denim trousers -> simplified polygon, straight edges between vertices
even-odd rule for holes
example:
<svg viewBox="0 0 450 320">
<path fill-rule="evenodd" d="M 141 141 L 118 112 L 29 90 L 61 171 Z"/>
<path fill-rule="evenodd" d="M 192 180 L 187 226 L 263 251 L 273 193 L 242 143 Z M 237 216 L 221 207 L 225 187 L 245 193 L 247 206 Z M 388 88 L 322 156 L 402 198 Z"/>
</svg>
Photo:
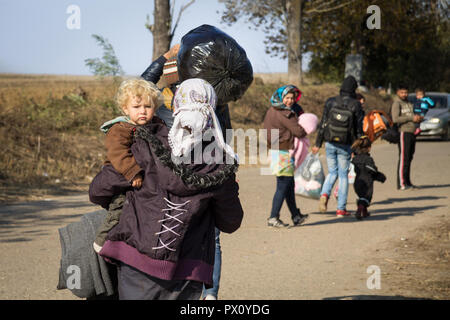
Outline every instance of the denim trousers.
<svg viewBox="0 0 450 320">
<path fill-rule="evenodd" d="M 296 207 L 295 192 L 295 184 L 293 176 L 277 176 L 276 192 L 273 198 L 272 207 L 270 218 L 279 218 L 280 210 L 285 199 L 290 212 L 292 218 L 299 214 L 300 214 L 300 210 Z"/>
<path fill-rule="evenodd" d="M 215 229 L 215 258 L 214 262 L 213 279 L 213 287 L 208 289 L 204 289 L 203 293 L 203 297 L 205 297 L 209 294 L 215 296 L 217 299 L 218 295 L 220 278 L 221 273 L 222 255 L 220 243 L 220 230 L 216 228 Z"/>
<path fill-rule="evenodd" d="M 329 196 L 338 177 L 339 178 L 338 197 L 337 210 L 345 210 L 346 208 L 348 192 L 348 174 L 351 157 L 351 147 L 348 145 L 326 142 L 325 146 L 328 171 L 328 175 L 327 175 L 321 191 L 321 195 L 325 194 Z"/>
</svg>

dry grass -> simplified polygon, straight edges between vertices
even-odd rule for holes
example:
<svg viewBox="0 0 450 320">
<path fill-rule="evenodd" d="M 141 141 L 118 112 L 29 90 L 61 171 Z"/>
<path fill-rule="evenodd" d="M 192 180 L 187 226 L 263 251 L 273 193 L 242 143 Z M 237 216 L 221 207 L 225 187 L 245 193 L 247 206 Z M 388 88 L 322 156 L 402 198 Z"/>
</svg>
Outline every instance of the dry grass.
<svg viewBox="0 0 450 320">
<path fill-rule="evenodd" d="M 20 185 L 31 190 L 37 186 L 50 187 L 55 185 L 66 186 L 89 181 L 99 170 L 104 158 L 103 135 L 98 129 L 101 124 L 119 114 L 114 102 L 114 97 L 119 83 L 110 77 L 100 80 L 91 76 L 22 75 L 12 74 L 0 74 L 0 142 L 4 150 L 0 155 L 0 189 Z M 255 74 L 255 80 L 240 101 L 230 103 L 230 110 L 233 128 L 252 129 L 261 128 L 271 95 L 280 86 L 286 84 L 287 74 Z M 306 112 L 312 112 L 320 116 L 326 99 L 337 94 L 339 90 L 338 84 L 317 84 L 313 79 L 305 78 L 305 85 L 300 87 L 303 93 L 300 103 Z M 386 109 L 390 103 L 375 92 L 366 95 L 368 106 Z"/>
<path fill-rule="evenodd" d="M 98 80 L 93 77 L 18 75 L 0 75 L 0 141 L 3 151 L 0 155 L 0 186 L 4 188 L 19 185 L 29 189 L 38 186 L 65 185 L 85 180 L 99 170 L 104 157 L 102 135 L 98 128 L 105 120 L 117 115 L 113 99 L 118 84 L 111 79 Z"/>
<path fill-rule="evenodd" d="M 382 270 L 383 282 L 388 284 L 389 289 L 393 294 L 408 297 L 447 300 L 450 298 L 450 223 L 448 216 L 444 216 L 437 222 L 420 228 L 412 232 L 406 237 L 402 239 L 397 239 L 374 255 L 380 256 L 378 264 Z"/>
</svg>

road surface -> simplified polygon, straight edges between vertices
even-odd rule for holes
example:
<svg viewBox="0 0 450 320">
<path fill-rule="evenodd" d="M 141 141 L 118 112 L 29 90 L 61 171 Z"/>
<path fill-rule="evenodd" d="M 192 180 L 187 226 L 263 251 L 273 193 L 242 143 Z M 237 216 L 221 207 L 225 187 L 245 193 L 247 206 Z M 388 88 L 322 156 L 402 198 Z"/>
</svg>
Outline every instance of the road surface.
<svg viewBox="0 0 450 320">
<path fill-rule="evenodd" d="M 275 180 L 273 176 L 260 175 L 260 168 L 241 168 L 238 174 L 240 186 L 240 196 L 245 214 L 241 228 L 233 234 L 221 234 L 223 257 L 222 275 L 219 294 L 221 299 L 333 299 L 367 297 L 395 296 L 396 288 L 383 281 L 381 269 L 381 289 L 367 287 L 367 280 L 371 275 L 366 270 L 374 263 L 372 253 L 394 239 L 406 237 L 411 230 L 449 217 L 450 171 L 450 142 L 424 141 L 417 144 L 415 157 L 412 164 L 412 182 L 422 188 L 416 190 L 396 191 L 395 175 L 398 154 L 396 145 L 382 143 L 374 145 L 372 154 L 379 169 L 389 178 L 384 184 L 376 183 L 371 209 L 372 216 L 365 221 L 357 221 L 354 217 L 340 218 L 335 217 L 336 201 L 332 198 L 329 203 L 329 213 L 318 213 L 318 201 L 297 196 L 297 204 L 303 213 L 308 213 L 310 217 L 303 226 L 287 229 L 272 229 L 266 225 L 275 188 Z M 83 214 L 100 208 L 89 203 L 86 193 L 72 196 L 52 197 L 43 200 L 0 206 L 0 299 L 77 299 L 67 290 L 56 290 L 61 251 L 57 229 L 81 218 Z M 355 195 L 352 184 L 349 192 L 348 209 L 353 212 L 356 208 Z M 291 222 L 287 208 L 284 203 L 280 216 L 286 222 Z M 324 165 L 326 160 L 322 155 L 321 160 Z"/>
</svg>

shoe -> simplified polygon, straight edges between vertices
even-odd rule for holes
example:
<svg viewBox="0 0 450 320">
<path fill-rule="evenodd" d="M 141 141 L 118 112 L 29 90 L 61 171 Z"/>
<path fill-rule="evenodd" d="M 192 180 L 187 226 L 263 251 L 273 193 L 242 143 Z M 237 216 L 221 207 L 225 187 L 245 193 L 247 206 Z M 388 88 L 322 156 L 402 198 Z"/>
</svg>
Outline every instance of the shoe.
<svg viewBox="0 0 450 320">
<path fill-rule="evenodd" d="M 336 213 L 337 217 L 344 217 L 352 215 L 346 210 L 337 210 Z"/>
<path fill-rule="evenodd" d="M 362 213 L 362 217 L 365 218 L 370 217 L 370 212 L 368 212 L 367 207 L 363 206 L 364 207 Z"/>
<path fill-rule="evenodd" d="M 217 300 L 217 297 L 213 296 L 215 295 L 209 294 L 205 296 L 203 300 Z"/>
<path fill-rule="evenodd" d="M 400 187 L 400 189 L 398 189 L 403 191 L 412 189 L 412 187 L 408 185 Z"/>
<path fill-rule="evenodd" d="M 269 218 L 267 221 L 268 226 L 275 227 L 279 228 L 288 227 L 288 224 L 285 224 L 281 219 L 277 218 Z"/>
<path fill-rule="evenodd" d="M 355 214 L 355 216 L 357 220 L 362 220 L 364 210 L 364 206 L 362 205 L 358 205 L 357 210 Z"/>
<path fill-rule="evenodd" d="M 319 211 L 321 212 L 325 212 L 327 211 L 328 195 L 326 194 L 322 194 L 319 200 Z"/>
<path fill-rule="evenodd" d="M 301 224 L 308 218 L 308 214 L 303 215 L 301 214 L 300 214 L 296 216 L 291 220 L 293 221 L 293 225 L 296 226 Z"/>
</svg>

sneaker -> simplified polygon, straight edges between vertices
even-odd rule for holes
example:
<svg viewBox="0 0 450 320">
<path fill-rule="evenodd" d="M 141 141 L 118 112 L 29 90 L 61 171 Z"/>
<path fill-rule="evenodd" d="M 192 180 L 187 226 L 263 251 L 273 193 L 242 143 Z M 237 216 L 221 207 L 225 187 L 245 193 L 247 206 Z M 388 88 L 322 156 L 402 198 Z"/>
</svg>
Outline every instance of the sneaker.
<svg viewBox="0 0 450 320">
<path fill-rule="evenodd" d="M 291 220 L 293 221 L 293 225 L 296 226 L 301 224 L 308 218 L 308 214 L 303 214 L 305 215 L 300 214 L 296 216 Z"/>
<path fill-rule="evenodd" d="M 319 211 L 321 212 L 325 212 L 327 211 L 328 195 L 326 194 L 322 194 L 319 200 Z"/>
<path fill-rule="evenodd" d="M 362 217 L 365 218 L 370 217 L 370 213 L 368 212 L 367 207 L 363 206 L 364 207 L 362 213 Z"/>
<path fill-rule="evenodd" d="M 267 221 L 268 226 L 275 227 L 279 228 L 288 227 L 288 224 L 285 224 L 281 219 L 277 218 L 269 218 Z"/>
<path fill-rule="evenodd" d="M 211 294 L 209 294 L 202 300 L 217 300 L 217 297 Z"/>
<path fill-rule="evenodd" d="M 401 186 L 399 190 L 402 190 L 403 191 L 412 189 L 412 187 L 408 185 L 404 186 Z"/>
<path fill-rule="evenodd" d="M 352 215 L 346 210 L 337 210 L 336 213 L 337 217 L 344 217 Z"/>
</svg>

